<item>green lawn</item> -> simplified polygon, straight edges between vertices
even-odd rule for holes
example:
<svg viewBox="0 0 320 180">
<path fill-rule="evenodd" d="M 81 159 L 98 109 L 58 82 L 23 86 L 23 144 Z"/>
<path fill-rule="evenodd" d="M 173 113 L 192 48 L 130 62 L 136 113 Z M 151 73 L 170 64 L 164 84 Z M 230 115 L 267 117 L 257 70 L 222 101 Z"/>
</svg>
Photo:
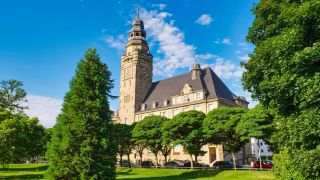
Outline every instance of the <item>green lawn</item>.
<svg viewBox="0 0 320 180">
<path fill-rule="evenodd" d="M 155 169 L 133 168 L 117 168 L 117 179 L 138 180 L 150 180 L 154 179 L 161 180 L 178 180 L 191 179 L 206 180 L 210 179 L 229 180 L 270 180 L 275 179 L 272 172 L 248 171 L 239 171 L 228 170 L 224 171 L 208 170 L 193 170 L 171 169 Z M 47 165 L 27 164 L 16 164 L 14 165 L 10 165 L 9 169 L 0 168 L 0 179 L 43 179 L 43 175 L 46 169 L 47 169 Z"/>
</svg>

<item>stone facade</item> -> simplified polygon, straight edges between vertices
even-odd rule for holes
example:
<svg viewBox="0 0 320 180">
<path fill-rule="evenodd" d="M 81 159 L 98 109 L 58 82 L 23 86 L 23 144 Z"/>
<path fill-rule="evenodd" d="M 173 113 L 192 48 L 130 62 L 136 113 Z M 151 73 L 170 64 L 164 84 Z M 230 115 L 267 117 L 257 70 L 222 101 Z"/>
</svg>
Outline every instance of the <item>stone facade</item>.
<svg viewBox="0 0 320 180">
<path fill-rule="evenodd" d="M 119 104 L 119 117 L 120 123 L 131 124 L 134 122 L 135 112 L 139 109 L 146 94 L 152 83 L 152 62 L 153 58 L 149 51 L 148 45 L 146 41 L 146 34 L 144 28 L 143 22 L 138 18 L 132 23 L 132 28 L 129 34 L 129 37 L 125 52 L 121 58 L 121 72 Z"/>
<path fill-rule="evenodd" d="M 146 39 L 146 34 L 144 30 L 143 22 L 138 18 L 133 22 L 131 31 L 130 31 L 125 53 L 121 56 L 121 74 L 119 104 L 119 111 L 114 114 L 112 121 L 118 123 L 132 124 L 141 120 L 146 116 L 155 115 L 165 116 L 171 118 L 181 112 L 192 110 L 197 110 L 206 113 L 221 106 L 225 106 L 230 107 L 239 106 L 247 108 L 248 103 L 244 97 L 234 95 L 224 84 L 214 72 L 209 68 L 201 69 L 199 64 L 195 64 L 190 72 L 186 74 L 156 82 L 152 82 L 152 58 Z M 201 163 L 209 164 L 216 160 L 223 160 L 227 157 L 224 153 L 222 145 L 217 145 L 209 144 L 202 147 L 207 153 L 197 159 Z M 168 160 L 187 160 L 191 157 L 184 151 L 182 146 L 173 147 Z M 155 156 L 146 149 L 142 161 L 148 160 L 155 161 Z M 136 153 L 133 152 L 131 159 L 135 159 L 136 162 L 141 161 Z M 159 164 L 163 163 L 164 159 L 159 153 Z M 245 152 L 249 154 L 252 152 Z"/>
</svg>

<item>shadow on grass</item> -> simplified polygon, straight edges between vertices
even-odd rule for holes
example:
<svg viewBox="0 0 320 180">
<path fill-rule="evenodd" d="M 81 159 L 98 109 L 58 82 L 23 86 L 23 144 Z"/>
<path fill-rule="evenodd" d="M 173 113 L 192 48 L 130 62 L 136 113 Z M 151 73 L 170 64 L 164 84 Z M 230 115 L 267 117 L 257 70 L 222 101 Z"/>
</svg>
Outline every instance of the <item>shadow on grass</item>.
<svg viewBox="0 0 320 180">
<path fill-rule="evenodd" d="M 0 179 L 43 179 L 44 177 L 44 175 L 42 174 L 29 174 L 27 175 L 14 175 L 4 176 L 0 176 Z"/>
<path fill-rule="evenodd" d="M 40 166 L 38 167 L 29 167 L 31 168 L 25 167 L 27 168 L 21 167 L 15 167 L 17 168 L 13 167 L 5 168 L 0 168 L 0 171 L 46 171 L 48 168 L 48 166 Z"/>
<path fill-rule="evenodd" d="M 192 170 L 194 171 L 186 172 L 181 173 L 183 174 L 175 175 L 171 175 L 159 177 L 155 176 L 156 177 L 148 177 L 130 178 L 123 178 L 119 177 L 123 180 L 155 180 L 153 179 L 162 180 L 180 180 L 189 179 L 200 178 L 209 177 L 213 177 L 219 174 L 222 171 L 216 170 Z M 123 172 L 124 174 L 123 175 L 133 175 L 137 173 L 135 173 Z M 122 175 L 122 173 L 122 172 L 118 172 L 117 175 L 118 178 L 118 175 Z"/>
</svg>

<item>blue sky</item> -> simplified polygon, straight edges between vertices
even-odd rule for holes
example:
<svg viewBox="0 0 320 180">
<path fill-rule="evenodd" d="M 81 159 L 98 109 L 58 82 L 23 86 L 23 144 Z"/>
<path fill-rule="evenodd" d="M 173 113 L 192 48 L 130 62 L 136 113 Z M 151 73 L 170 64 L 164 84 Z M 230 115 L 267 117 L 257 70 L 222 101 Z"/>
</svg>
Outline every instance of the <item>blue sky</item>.
<svg viewBox="0 0 320 180">
<path fill-rule="evenodd" d="M 120 55 L 123 51 L 131 21 L 136 15 L 137 6 L 141 8 L 141 17 L 146 25 L 148 40 L 154 59 L 154 81 L 188 72 L 191 64 L 197 59 L 203 67 L 211 66 L 222 79 L 235 94 L 244 96 L 250 101 L 250 94 L 242 90 L 241 83 L 241 75 L 243 70 L 238 64 L 248 59 L 248 54 L 253 51 L 253 46 L 245 42 L 245 37 L 254 17 L 250 11 L 256 0 L 239 1 L 235 0 L 203 0 L 199 1 L 193 0 L 183 0 L 177 1 L 161 0 L 147 1 L 141 0 L 135 1 L 121 0 L 117 1 L 87 0 L 50 0 L 46 1 L 36 0 L 25 1 L 21 0 L 0 1 L 0 2 L 0 80 L 15 79 L 23 81 L 26 90 L 28 94 L 28 104 L 31 109 L 26 112 L 31 116 L 38 116 L 42 124 L 49 127 L 54 124 L 56 115 L 59 111 L 64 95 L 69 89 L 69 82 L 73 76 L 77 62 L 81 59 L 87 48 L 96 47 L 103 61 L 108 64 L 115 81 L 115 87 L 112 92 L 115 95 L 119 95 Z M 113 109 L 117 108 L 117 99 L 110 102 Z M 257 103 L 252 102 L 251 107 Z"/>
</svg>

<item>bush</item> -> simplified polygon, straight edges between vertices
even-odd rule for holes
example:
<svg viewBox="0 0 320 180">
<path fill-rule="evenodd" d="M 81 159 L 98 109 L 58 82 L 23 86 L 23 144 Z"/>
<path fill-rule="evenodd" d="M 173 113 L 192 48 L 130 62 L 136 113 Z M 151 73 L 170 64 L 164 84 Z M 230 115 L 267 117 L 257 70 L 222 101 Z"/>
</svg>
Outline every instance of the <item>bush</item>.
<svg viewBox="0 0 320 180">
<path fill-rule="evenodd" d="M 275 175 L 281 179 L 287 180 L 298 179 L 309 179 L 311 180 L 320 179 L 320 146 L 318 146 L 318 148 L 314 150 L 309 151 L 301 150 L 294 150 L 286 149 L 282 151 L 278 154 L 274 156 L 275 168 Z"/>
</svg>

